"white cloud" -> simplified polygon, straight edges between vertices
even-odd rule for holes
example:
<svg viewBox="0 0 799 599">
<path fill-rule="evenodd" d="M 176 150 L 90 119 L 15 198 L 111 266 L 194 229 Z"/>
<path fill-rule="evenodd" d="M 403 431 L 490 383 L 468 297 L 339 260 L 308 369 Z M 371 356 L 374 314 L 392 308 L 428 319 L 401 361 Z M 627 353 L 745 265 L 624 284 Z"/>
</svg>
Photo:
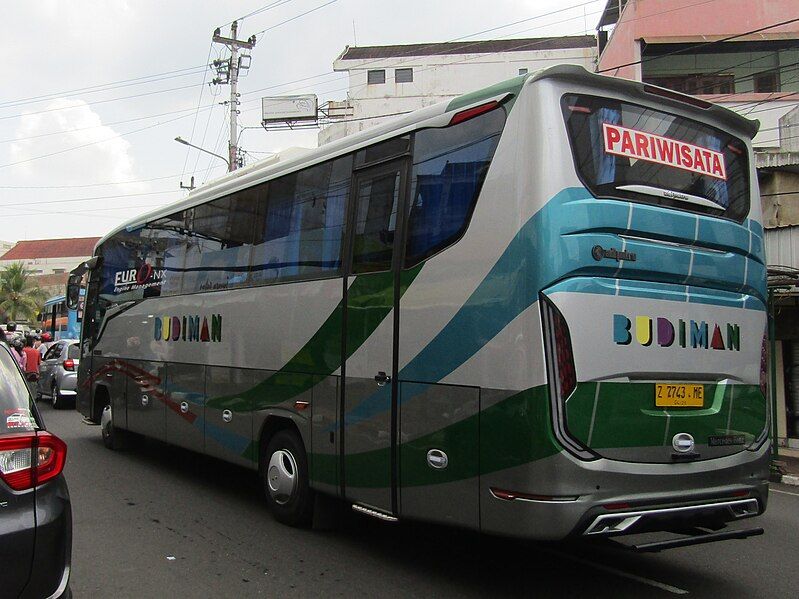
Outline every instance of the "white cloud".
<svg viewBox="0 0 799 599">
<path fill-rule="evenodd" d="M 130 153 L 131 144 L 110 127 L 103 125 L 100 116 L 82 100 L 61 98 L 49 103 L 42 109 L 50 112 L 27 113 L 20 118 L 15 137 L 21 140 L 11 144 L 9 155 L 11 163 L 26 161 L 14 166 L 18 180 L 26 179 L 34 186 L 33 179 L 40 177 L 43 172 L 40 163 L 46 161 L 48 179 L 63 185 L 79 184 L 91 180 L 126 181 L 135 179 L 134 161 Z M 129 193 L 145 191 L 143 186 L 133 190 L 134 186 L 127 185 L 118 189 Z M 34 158 L 72 148 L 78 148 L 53 156 L 36 160 Z M 56 132 L 60 134 L 41 137 L 37 136 Z"/>
</svg>

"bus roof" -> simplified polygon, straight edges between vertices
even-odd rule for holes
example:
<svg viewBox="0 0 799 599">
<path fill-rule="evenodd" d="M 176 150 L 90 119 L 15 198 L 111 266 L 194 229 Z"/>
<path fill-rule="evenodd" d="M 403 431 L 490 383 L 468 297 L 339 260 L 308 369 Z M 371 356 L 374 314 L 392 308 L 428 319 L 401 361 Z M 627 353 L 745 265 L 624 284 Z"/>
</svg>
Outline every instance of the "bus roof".
<svg viewBox="0 0 799 599">
<path fill-rule="evenodd" d="M 45 306 L 52 305 L 61 302 L 65 301 L 66 297 L 64 293 L 59 295 L 50 297 L 44 303 Z"/>
<path fill-rule="evenodd" d="M 440 117 L 490 100 L 516 96 L 525 84 L 545 79 L 552 79 L 592 85 L 598 88 L 621 92 L 646 101 L 653 101 L 653 90 L 659 102 L 684 109 L 686 104 L 701 105 L 711 118 L 752 138 L 759 128 L 759 121 L 748 119 L 726 108 L 680 93 L 635 81 L 593 73 L 578 65 L 558 65 L 523 75 L 400 116 L 385 123 L 316 148 L 289 148 L 277 154 L 227 174 L 191 192 L 183 199 L 173 204 L 140 215 L 115 228 L 98 241 L 95 250 L 113 235 L 124 230 L 134 230 L 151 221 L 223 196 L 254 184 L 269 180 L 303 167 L 326 161 L 369 145 L 423 127 L 448 125 L 449 119 Z"/>
</svg>

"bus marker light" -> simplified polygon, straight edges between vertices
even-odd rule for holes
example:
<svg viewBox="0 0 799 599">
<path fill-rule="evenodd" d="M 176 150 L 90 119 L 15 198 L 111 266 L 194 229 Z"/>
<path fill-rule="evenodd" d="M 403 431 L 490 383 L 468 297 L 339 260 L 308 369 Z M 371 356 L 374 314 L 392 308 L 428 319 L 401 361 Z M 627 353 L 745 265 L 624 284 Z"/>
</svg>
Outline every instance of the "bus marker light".
<svg viewBox="0 0 799 599">
<path fill-rule="evenodd" d="M 613 510 L 628 509 L 631 507 L 629 503 L 625 502 L 619 502 L 606 504 L 603 507 L 608 510 Z"/>
<path fill-rule="evenodd" d="M 499 102 L 493 100 L 486 103 L 463 111 L 455 114 L 448 125 L 455 125 L 490 111 L 499 106 Z"/>
<path fill-rule="evenodd" d="M 302 411 L 308 408 L 310 404 L 308 401 L 298 400 L 294 402 L 294 408 L 299 411 Z"/>
<path fill-rule="evenodd" d="M 510 501 L 518 500 L 525 501 L 559 502 L 565 502 L 576 501 L 579 496 L 552 496 L 531 494 L 512 491 L 491 487 L 490 488 L 490 492 L 495 498 Z"/>
</svg>

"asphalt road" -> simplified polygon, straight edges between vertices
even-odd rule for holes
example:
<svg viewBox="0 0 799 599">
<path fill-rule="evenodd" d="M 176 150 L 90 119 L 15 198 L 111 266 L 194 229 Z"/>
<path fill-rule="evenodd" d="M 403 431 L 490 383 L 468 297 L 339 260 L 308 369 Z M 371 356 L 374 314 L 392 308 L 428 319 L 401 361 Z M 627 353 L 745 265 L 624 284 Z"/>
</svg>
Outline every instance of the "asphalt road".
<svg viewBox="0 0 799 599">
<path fill-rule="evenodd" d="M 494 538 L 422 524 L 387 524 L 344 511 L 337 529 L 325 532 L 289 528 L 274 522 L 264 505 L 255 473 L 151 441 L 124 452 L 112 452 L 102 446 L 99 427 L 85 425 L 75 411 L 55 411 L 45 402 L 40 407 L 48 427 L 69 444 L 66 473 L 72 499 L 74 524 L 72 588 L 75 597 L 290 597 L 294 596 L 435 597 L 533 596 L 538 597 L 667 597 L 684 594 L 721 599 L 744 597 L 795 597 L 799 595 L 799 488 L 773 484 L 767 514 L 740 524 L 764 527 L 764 536 L 641 555 L 600 544 L 541 544 Z"/>
</svg>

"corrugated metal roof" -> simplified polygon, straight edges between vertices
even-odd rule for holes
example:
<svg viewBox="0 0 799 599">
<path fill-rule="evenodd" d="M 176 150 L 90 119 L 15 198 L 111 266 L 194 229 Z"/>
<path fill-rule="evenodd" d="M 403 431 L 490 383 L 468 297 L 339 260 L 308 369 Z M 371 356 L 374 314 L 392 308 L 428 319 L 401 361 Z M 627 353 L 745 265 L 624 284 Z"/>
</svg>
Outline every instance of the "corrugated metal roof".
<svg viewBox="0 0 799 599">
<path fill-rule="evenodd" d="M 373 59 L 394 57 L 489 53 L 579 48 L 590 48 L 596 46 L 596 39 L 593 35 L 553 37 L 455 42 L 380 46 L 347 47 L 338 60 L 350 60 Z"/>
<path fill-rule="evenodd" d="M 765 239 L 766 261 L 768 266 L 784 266 L 788 267 L 799 268 L 799 226 L 787 226 L 783 227 L 775 228 L 765 230 Z"/>
<path fill-rule="evenodd" d="M 0 260 L 22 260 L 50 258 L 91 256 L 95 245 L 100 237 L 86 237 L 84 238 L 54 239 L 20 241 L 6 253 L 0 256 Z"/>
</svg>

